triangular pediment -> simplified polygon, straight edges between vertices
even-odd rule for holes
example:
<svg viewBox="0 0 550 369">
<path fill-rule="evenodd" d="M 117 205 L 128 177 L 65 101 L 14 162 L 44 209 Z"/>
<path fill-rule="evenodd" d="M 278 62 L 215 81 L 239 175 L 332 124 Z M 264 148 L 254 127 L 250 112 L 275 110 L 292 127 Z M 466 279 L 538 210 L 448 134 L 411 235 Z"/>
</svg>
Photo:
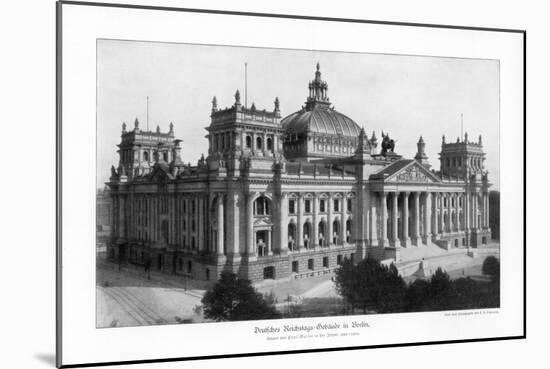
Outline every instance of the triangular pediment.
<svg viewBox="0 0 550 369">
<path fill-rule="evenodd" d="M 436 183 L 441 182 L 439 178 L 422 165 L 415 161 L 411 161 L 410 163 L 384 178 L 384 182 L 388 182 L 393 183 L 393 182 L 404 183 Z"/>
<path fill-rule="evenodd" d="M 261 218 L 254 221 L 254 227 L 270 227 L 273 225 L 269 218 Z"/>
</svg>

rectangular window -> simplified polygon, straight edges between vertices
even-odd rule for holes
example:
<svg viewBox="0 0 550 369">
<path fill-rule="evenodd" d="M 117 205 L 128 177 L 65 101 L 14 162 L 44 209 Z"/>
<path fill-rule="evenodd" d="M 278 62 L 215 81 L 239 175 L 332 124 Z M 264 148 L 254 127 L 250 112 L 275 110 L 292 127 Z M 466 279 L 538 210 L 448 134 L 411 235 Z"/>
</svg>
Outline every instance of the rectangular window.
<svg viewBox="0 0 550 369">
<path fill-rule="evenodd" d="M 338 199 L 334 199 L 334 207 L 333 207 L 335 212 L 338 212 L 339 210 L 339 201 Z"/>
<path fill-rule="evenodd" d="M 353 199 L 349 198 L 347 200 L 347 208 L 348 212 L 351 212 L 352 210 L 352 200 Z"/>
<path fill-rule="evenodd" d="M 320 212 L 324 212 L 326 211 L 325 208 L 325 201 L 326 200 L 322 199 L 320 201 Z"/>
<path fill-rule="evenodd" d="M 311 201 L 312 200 L 306 199 L 304 204 L 305 209 L 305 213 L 311 213 Z"/>
<path fill-rule="evenodd" d="M 308 259 L 308 269 L 310 270 L 314 270 L 314 259 Z"/>
<path fill-rule="evenodd" d="M 296 202 L 294 199 L 289 199 L 289 213 L 291 214 L 295 214 L 296 212 L 295 206 Z"/>
<path fill-rule="evenodd" d="M 329 257 L 323 257 L 323 267 L 328 268 L 329 266 Z"/>
<path fill-rule="evenodd" d="M 342 259 L 343 261 L 342 255 L 337 255 L 337 265 L 341 265 L 342 263 Z"/>
<path fill-rule="evenodd" d="M 293 261 L 292 264 L 292 272 L 294 273 L 298 273 L 299 271 L 299 265 L 298 261 Z"/>
</svg>

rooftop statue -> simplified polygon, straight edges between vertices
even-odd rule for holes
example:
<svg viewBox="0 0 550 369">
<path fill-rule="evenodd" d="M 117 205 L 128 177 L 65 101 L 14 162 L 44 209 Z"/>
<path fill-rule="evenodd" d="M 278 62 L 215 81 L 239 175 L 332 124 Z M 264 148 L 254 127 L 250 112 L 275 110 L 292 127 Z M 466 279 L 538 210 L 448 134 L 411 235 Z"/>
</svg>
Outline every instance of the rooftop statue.
<svg viewBox="0 0 550 369">
<path fill-rule="evenodd" d="M 395 140 L 391 139 L 388 134 L 384 134 L 382 131 L 382 135 L 383 139 L 381 145 L 382 151 L 381 149 L 381 154 L 385 156 L 388 152 L 394 153 L 395 144 Z"/>
</svg>

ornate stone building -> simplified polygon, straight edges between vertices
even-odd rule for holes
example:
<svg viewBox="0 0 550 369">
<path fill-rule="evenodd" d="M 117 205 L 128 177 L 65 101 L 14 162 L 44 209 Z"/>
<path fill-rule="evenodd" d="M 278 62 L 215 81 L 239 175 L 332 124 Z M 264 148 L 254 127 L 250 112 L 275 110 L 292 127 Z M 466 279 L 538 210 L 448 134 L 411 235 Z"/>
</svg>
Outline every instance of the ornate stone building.
<svg viewBox="0 0 550 369">
<path fill-rule="evenodd" d="M 141 131 L 138 120 L 130 132 L 123 123 L 118 168 L 112 167 L 109 185 L 113 208 L 109 256 L 138 264 L 151 263 L 152 268 L 205 281 L 214 281 L 222 270 L 231 270 L 254 281 L 270 278 L 300 277 L 329 272 L 347 257 L 357 261 L 368 256 L 383 260 L 401 261 L 403 248 L 425 248 L 436 245 L 442 248 L 476 247 L 490 240 L 488 191 L 490 184 L 483 163 L 485 158 L 481 138 L 475 143 L 466 136 L 448 144 L 443 136 L 440 155 L 440 171 L 431 170 L 422 136 L 417 143 L 418 151 L 413 159 L 406 159 L 394 152 L 394 142 L 385 134 L 380 146 L 374 133 L 369 137 L 352 119 L 334 110 L 328 96 L 328 87 L 317 64 L 316 76 L 309 84 L 309 93 L 305 106 L 282 120 L 278 97 L 271 111 L 242 106 L 238 90 L 232 107 L 219 110 L 215 96 L 212 102 L 211 123 L 206 129 L 209 146 L 207 158 L 201 157 L 196 165 L 184 164 L 180 154 L 182 141 L 175 139 L 172 123 L 168 133 Z"/>
</svg>

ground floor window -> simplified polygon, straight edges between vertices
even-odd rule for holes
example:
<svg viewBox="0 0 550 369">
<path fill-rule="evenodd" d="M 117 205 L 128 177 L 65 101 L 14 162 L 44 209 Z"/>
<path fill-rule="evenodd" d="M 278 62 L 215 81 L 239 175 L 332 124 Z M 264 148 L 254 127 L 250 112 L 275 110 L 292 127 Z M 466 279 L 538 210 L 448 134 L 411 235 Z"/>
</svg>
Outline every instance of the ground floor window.
<svg viewBox="0 0 550 369">
<path fill-rule="evenodd" d="M 178 267 L 179 271 L 182 271 L 183 269 L 183 263 L 182 259 L 178 259 Z"/>
<path fill-rule="evenodd" d="M 454 242 L 454 246 L 457 247 L 458 247 L 458 239 L 455 239 Z"/>
<path fill-rule="evenodd" d="M 353 253 L 351 253 L 350 256 L 350 260 L 353 264 L 354 260 L 355 254 Z"/>
<path fill-rule="evenodd" d="M 162 270 L 163 266 L 163 256 L 162 254 L 158 254 L 157 257 L 157 264 L 158 270 Z"/>
<path fill-rule="evenodd" d="M 263 271 L 263 275 L 264 279 L 275 279 L 275 267 L 273 266 L 268 266 L 270 267 L 265 267 Z"/>
<path fill-rule="evenodd" d="M 299 262 L 297 261 L 293 261 L 292 264 L 292 272 L 295 273 L 299 273 Z"/>
<path fill-rule="evenodd" d="M 466 239 L 464 238 L 462 238 L 462 244 L 463 246 L 466 245 Z"/>
<path fill-rule="evenodd" d="M 341 265 L 342 263 L 343 258 L 342 255 L 338 254 L 340 255 L 337 255 L 337 265 Z"/>
<path fill-rule="evenodd" d="M 187 263 L 187 273 L 190 274 L 192 273 L 192 261 L 189 260 Z"/>
<path fill-rule="evenodd" d="M 487 243 L 487 239 L 484 235 L 484 237 L 482 237 L 482 244 L 486 244 Z"/>
<path fill-rule="evenodd" d="M 323 267 L 328 268 L 329 266 L 329 257 L 323 257 Z"/>
<path fill-rule="evenodd" d="M 206 270 L 206 280 L 209 281 L 210 279 L 210 272 L 208 268 Z"/>
<path fill-rule="evenodd" d="M 310 270 L 314 270 L 314 259 L 308 259 L 308 269 Z"/>
</svg>

